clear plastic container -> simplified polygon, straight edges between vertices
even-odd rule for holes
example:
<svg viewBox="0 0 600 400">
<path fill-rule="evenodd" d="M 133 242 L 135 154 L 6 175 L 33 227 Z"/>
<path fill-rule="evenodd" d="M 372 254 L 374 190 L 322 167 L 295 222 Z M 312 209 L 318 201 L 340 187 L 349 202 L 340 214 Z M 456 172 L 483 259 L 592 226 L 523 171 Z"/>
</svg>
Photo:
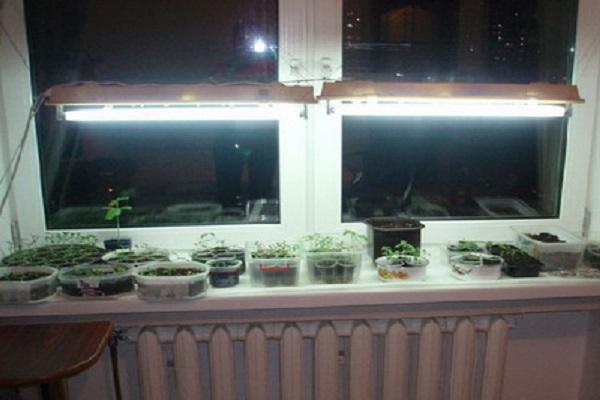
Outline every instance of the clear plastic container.
<svg viewBox="0 0 600 400">
<path fill-rule="evenodd" d="M 363 253 L 359 251 L 341 251 L 339 252 L 306 252 L 304 255 L 308 272 L 309 278 L 312 283 L 337 284 L 354 283 L 358 278 L 360 273 L 363 257 Z"/>
<path fill-rule="evenodd" d="M 210 283 L 212 287 L 219 288 L 231 287 L 239 284 L 239 278 L 241 271 L 242 262 L 240 260 L 233 258 L 218 258 L 207 261 L 207 264 L 210 268 Z"/>
<path fill-rule="evenodd" d="M 582 255 L 584 248 L 584 243 L 580 238 L 557 226 L 520 226 L 512 228 L 515 233 L 515 242 L 517 246 L 533 257 L 538 259 L 544 266 L 541 271 L 560 274 L 567 273 L 574 273 Z M 527 235 L 537 235 L 543 233 L 548 233 L 557 236 L 563 242 L 557 243 L 549 243 L 534 239 Z"/>
<path fill-rule="evenodd" d="M 246 253 L 247 257 L 246 264 L 248 268 L 252 285 L 257 286 L 269 287 L 278 286 L 294 286 L 298 285 L 300 265 L 300 250 L 297 243 L 290 243 L 282 241 L 273 241 L 269 242 L 255 242 L 246 244 Z"/>
<path fill-rule="evenodd" d="M 582 263 L 584 267 L 592 268 L 600 270 L 600 242 L 596 241 L 586 243 L 583 256 Z"/>
<path fill-rule="evenodd" d="M 89 264 L 61 270 L 58 277 L 63 293 L 70 296 L 83 297 L 89 297 L 93 298 L 119 295 L 134 290 L 133 267 L 125 264 Z"/>
<path fill-rule="evenodd" d="M 376 259 L 375 262 L 377 269 L 377 274 L 379 279 L 385 282 L 404 281 L 423 281 L 426 277 L 426 268 L 429 262 L 425 257 L 404 256 L 390 257 L 384 256 Z"/>
<path fill-rule="evenodd" d="M 462 280 L 496 280 L 500 278 L 502 273 L 502 268 L 504 261 L 501 257 L 483 253 L 470 253 L 452 258 L 450 262 L 453 276 Z"/>
<path fill-rule="evenodd" d="M 6 304 L 13 303 L 13 304 L 41 302 L 47 300 L 56 293 L 58 270 L 50 267 L 8 267 L 6 268 L 0 268 L 0 277 L 12 279 L 10 280 L 0 280 L 0 304 Z M 47 274 L 37 278 L 23 281 L 17 278 L 23 274 Z"/>
<path fill-rule="evenodd" d="M 471 252 L 486 252 L 486 246 L 485 242 L 479 241 L 473 241 L 461 240 L 457 242 L 449 242 L 445 247 L 446 253 L 449 261 L 454 257 L 462 255 Z"/>
<path fill-rule="evenodd" d="M 109 252 L 102 257 L 102 260 L 109 263 L 124 264 L 135 266 L 139 266 L 147 263 L 160 261 L 161 262 L 172 261 L 169 252 L 165 250 L 150 248 L 142 248 L 124 249 L 120 249 Z"/>
<path fill-rule="evenodd" d="M 138 286 L 138 297 L 145 300 L 175 300 L 198 299 L 206 296 L 208 285 L 207 281 L 209 270 L 208 266 L 204 264 L 193 262 L 155 262 L 137 268 L 134 272 L 134 276 Z M 178 276 L 167 275 L 163 276 L 151 275 L 144 275 L 145 272 L 157 270 L 157 269 L 176 270 L 194 270 L 197 272 L 190 275 Z"/>
</svg>

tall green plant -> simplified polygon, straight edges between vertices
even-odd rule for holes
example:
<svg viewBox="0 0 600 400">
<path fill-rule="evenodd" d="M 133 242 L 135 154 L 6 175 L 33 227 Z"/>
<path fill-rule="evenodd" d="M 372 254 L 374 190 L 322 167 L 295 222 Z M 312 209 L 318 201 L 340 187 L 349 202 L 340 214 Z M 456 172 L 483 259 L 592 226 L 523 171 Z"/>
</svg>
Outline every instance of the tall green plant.
<svg viewBox="0 0 600 400">
<path fill-rule="evenodd" d="M 117 238 L 117 243 L 120 239 L 120 217 L 124 211 L 129 211 L 133 209 L 131 206 L 125 206 L 121 205 L 122 202 L 129 201 L 129 196 L 120 196 L 110 201 L 106 207 L 102 208 L 106 210 L 105 219 L 109 221 L 116 220 Z"/>
</svg>

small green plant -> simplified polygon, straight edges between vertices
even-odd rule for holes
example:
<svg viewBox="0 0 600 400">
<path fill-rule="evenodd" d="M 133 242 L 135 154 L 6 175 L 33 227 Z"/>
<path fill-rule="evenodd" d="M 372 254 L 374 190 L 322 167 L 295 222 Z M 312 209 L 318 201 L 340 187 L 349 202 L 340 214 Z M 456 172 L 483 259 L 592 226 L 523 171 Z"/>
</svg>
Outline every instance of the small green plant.
<svg viewBox="0 0 600 400">
<path fill-rule="evenodd" d="M 417 247 L 416 247 L 404 240 L 403 240 L 394 246 L 395 247 L 383 246 L 381 249 L 383 255 L 387 257 L 412 256 L 417 257 L 421 256 L 421 250 Z"/>
<path fill-rule="evenodd" d="M 477 242 L 473 241 L 464 240 L 460 240 L 457 244 L 448 246 L 448 247 L 451 251 L 462 252 L 473 252 L 482 251 L 481 247 Z"/>
<path fill-rule="evenodd" d="M 317 253 L 330 253 L 350 251 L 354 250 L 366 244 L 367 240 L 367 237 L 350 230 L 346 230 L 343 234 L 343 238 L 336 238 L 335 236 L 317 233 L 311 234 L 304 237 L 304 240 L 307 246 L 307 251 Z"/>
<path fill-rule="evenodd" d="M 293 245 L 284 241 L 274 243 L 270 244 L 265 244 L 257 241 L 255 244 L 255 248 L 252 252 L 252 256 L 255 258 L 265 259 L 288 258 L 292 258 L 296 256 L 298 249 L 298 245 Z"/>
<path fill-rule="evenodd" d="M 123 202 L 129 201 L 129 196 L 120 196 L 110 201 L 104 209 L 106 210 L 105 219 L 109 221 L 116 220 L 117 238 L 117 244 L 120 239 L 120 217 L 124 211 L 131 211 L 133 208 L 130 206 L 124 206 L 120 204 Z"/>
</svg>

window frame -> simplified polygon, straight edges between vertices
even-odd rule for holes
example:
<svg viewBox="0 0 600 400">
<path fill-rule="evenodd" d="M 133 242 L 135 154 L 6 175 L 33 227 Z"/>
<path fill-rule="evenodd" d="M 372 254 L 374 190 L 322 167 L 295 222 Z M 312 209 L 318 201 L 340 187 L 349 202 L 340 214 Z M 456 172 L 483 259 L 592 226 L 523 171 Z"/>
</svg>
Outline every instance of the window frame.
<svg viewBox="0 0 600 400">
<path fill-rule="evenodd" d="M 349 228 L 365 231 L 364 223 L 341 223 L 341 117 L 339 113 L 328 115 L 325 102 L 307 106 L 308 120 L 281 121 L 279 142 L 281 223 L 277 225 L 225 225 L 143 228 L 123 228 L 123 234 L 132 238 L 134 242 L 173 248 L 187 248 L 204 232 L 210 231 L 235 243 L 247 240 L 280 238 L 292 239 L 313 231 L 333 232 Z M 511 239 L 509 226 L 527 224 L 560 225 L 574 232 L 581 232 L 588 203 L 594 135 L 598 110 L 598 90 L 600 67 L 600 46 L 595 39 L 600 35 L 594 16 L 600 15 L 600 3 L 590 0 L 580 0 L 578 14 L 576 55 L 574 69 L 574 84 L 578 85 L 585 104 L 575 106 L 568 128 L 560 218 L 547 220 L 439 221 L 428 222 L 422 236 L 425 243 L 437 243 L 475 236 L 484 239 Z M 279 0 L 279 81 L 286 83 L 293 81 L 320 89 L 320 79 L 340 79 L 342 72 L 342 0 Z M 47 233 L 44 214 L 36 133 L 33 127 L 24 150 L 22 162 L 13 187 L 13 220 L 18 220 L 21 237 Z M 11 77 L 10 81 L 4 80 L 2 90 L 9 134 L 4 144 L 11 151 L 17 147 L 31 101 L 32 88 L 28 69 L 19 62 L 20 55 L 15 52 L 3 65 L 3 75 Z M 11 2 L 5 16 L 11 36 L 28 64 L 28 57 L 23 2 Z M 113 235 L 113 229 L 76 230 L 96 234 L 101 240 Z"/>
<path fill-rule="evenodd" d="M 591 172 L 591 156 L 590 149 L 593 142 L 598 96 L 596 89 L 598 84 L 600 46 L 593 39 L 600 31 L 589 16 L 600 14 L 600 5 L 591 0 L 579 0 L 575 58 L 574 63 L 573 84 L 578 86 L 585 104 L 575 105 L 567 125 L 566 146 L 559 218 L 516 220 L 506 219 L 496 220 L 425 221 L 427 228 L 423 230 L 423 242 L 428 243 L 439 243 L 467 238 L 478 238 L 484 240 L 512 240 L 511 226 L 539 225 L 543 226 L 558 225 L 578 234 L 584 233 L 585 214 L 588 207 L 588 176 Z M 315 121 L 311 126 L 318 126 L 318 132 L 313 129 L 308 133 L 313 137 L 308 151 L 314 154 L 314 163 L 323 173 L 315 175 L 309 212 L 312 230 L 332 232 L 348 229 L 366 231 L 366 224 L 354 222 L 341 223 L 342 205 L 342 112 L 327 113 L 327 104 L 322 101 L 317 105 Z M 317 21 L 325 25 L 327 20 L 339 20 L 337 54 L 330 54 L 329 59 L 340 61 L 333 69 L 340 72 L 336 79 L 341 78 L 343 36 L 342 31 L 342 0 L 322 0 L 330 6 L 325 6 Z M 322 52 L 329 47 L 324 44 Z M 339 3 L 338 9 L 331 6 Z M 315 43 L 321 43 L 317 37 Z M 324 148 L 329 150 L 326 155 Z"/>
</svg>

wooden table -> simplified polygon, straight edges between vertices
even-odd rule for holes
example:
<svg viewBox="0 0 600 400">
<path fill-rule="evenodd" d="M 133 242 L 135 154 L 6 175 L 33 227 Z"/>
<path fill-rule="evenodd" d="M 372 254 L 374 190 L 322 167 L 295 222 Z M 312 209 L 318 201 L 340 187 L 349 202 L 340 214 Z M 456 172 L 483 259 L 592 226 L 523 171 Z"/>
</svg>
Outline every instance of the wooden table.
<svg viewBox="0 0 600 400">
<path fill-rule="evenodd" d="M 106 321 L 92 322 L 62 323 L 53 324 L 33 325 L 0 326 L 0 387 L 14 387 L 41 384 L 44 398 L 49 399 L 68 399 L 68 393 L 65 379 L 73 376 L 87 369 L 96 363 L 111 340 L 114 328 L 112 322 Z M 116 359 L 116 347 L 112 358 L 117 398 L 121 397 L 118 387 L 118 375 L 115 363 Z"/>
</svg>

